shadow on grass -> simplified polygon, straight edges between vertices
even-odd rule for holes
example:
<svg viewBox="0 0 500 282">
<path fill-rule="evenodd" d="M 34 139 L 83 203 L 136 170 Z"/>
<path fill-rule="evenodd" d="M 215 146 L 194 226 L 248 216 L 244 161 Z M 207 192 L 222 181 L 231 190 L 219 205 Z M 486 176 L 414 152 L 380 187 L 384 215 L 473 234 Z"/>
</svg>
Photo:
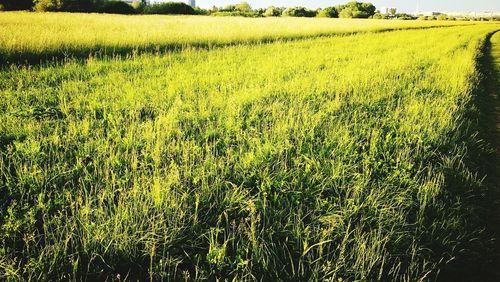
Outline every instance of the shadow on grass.
<svg viewBox="0 0 500 282">
<path fill-rule="evenodd" d="M 486 37 L 482 53 L 477 62 L 481 77 L 481 82 L 475 93 L 472 105 L 476 108 L 471 110 L 472 127 L 476 129 L 478 136 L 470 136 L 470 142 L 467 164 L 471 170 L 476 172 L 480 175 L 485 175 L 480 191 L 476 191 L 470 198 L 465 199 L 466 205 L 474 209 L 474 221 L 471 225 L 483 230 L 476 240 L 470 241 L 463 245 L 464 253 L 443 269 L 438 277 L 437 281 L 500 281 L 500 81 L 495 70 L 494 59 L 491 53 L 491 38 L 498 30 Z M 473 140 L 482 140 L 480 143 Z"/>
</svg>

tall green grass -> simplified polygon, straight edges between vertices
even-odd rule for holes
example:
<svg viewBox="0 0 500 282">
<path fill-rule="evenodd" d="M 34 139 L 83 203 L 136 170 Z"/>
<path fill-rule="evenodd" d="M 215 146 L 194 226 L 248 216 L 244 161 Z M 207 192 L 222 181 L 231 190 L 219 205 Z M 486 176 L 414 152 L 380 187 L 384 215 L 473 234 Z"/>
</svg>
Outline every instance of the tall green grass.
<svg viewBox="0 0 500 282">
<path fill-rule="evenodd" d="M 466 166 L 471 142 L 476 142 L 470 120 L 473 94 L 480 77 L 475 63 L 487 35 L 495 26 L 482 25 L 314 39 L 257 46 L 236 46 L 211 51 L 189 50 L 161 55 L 144 54 L 122 59 L 89 60 L 42 67 L 12 66 L 0 73 L 0 278 L 16 280 L 103 279 L 114 277 L 159 280 L 202 279 L 257 280 L 344 280 L 425 281 L 436 277 L 441 270 L 462 257 L 473 258 L 488 245 L 478 240 L 481 230 L 473 224 L 474 210 L 469 197 L 480 191 L 482 177 Z"/>
<path fill-rule="evenodd" d="M 492 47 L 492 57 L 494 58 L 494 62 L 496 69 L 497 74 L 500 74 L 500 33 L 498 32 L 494 34 L 491 39 Z"/>
<path fill-rule="evenodd" d="M 137 16 L 61 13 L 43 13 L 5 12 L 0 15 L 0 62 L 24 62 L 37 63 L 42 60 L 72 56 L 81 57 L 123 54 L 127 54 L 137 51 L 153 51 L 177 50 L 189 47 L 199 47 L 210 48 L 216 46 L 253 42 L 257 43 L 285 39 L 326 35 L 411 28 L 417 28 L 472 24 L 466 23 L 419 21 L 395 21 L 336 19 L 272 18 L 263 19 L 190 16 Z"/>
</svg>

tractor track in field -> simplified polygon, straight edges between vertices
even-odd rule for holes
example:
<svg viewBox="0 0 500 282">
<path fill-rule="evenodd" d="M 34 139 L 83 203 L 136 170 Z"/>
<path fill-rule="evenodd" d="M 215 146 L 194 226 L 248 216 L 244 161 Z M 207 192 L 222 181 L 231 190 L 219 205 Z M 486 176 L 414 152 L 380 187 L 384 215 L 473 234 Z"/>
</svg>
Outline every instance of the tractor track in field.
<svg viewBox="0 0 500 282">
<path fill-rule="evenodd" d="M 485 53 L 481 63 L 484 77 L 483 84 L 483 95 L 478 100 L 479 111 L 480 133 L 482 139 L 486 141 L 490 153 L 483 159 L 484 163 L 481 164 L 486 175 L 484 183 L 487 188 L 485 196 L 484 214 L 486 226 L 486 231 L 493 240 L 489 254 L 484 254 L 484 261 L 478 262 L 480 272 L 473 275 L 475 281 L 500 281 L 500 30 L 497 30 L 487 38 Z"/>
<path fill-rule="evenodd" d="M 469 204 L 474 210 L 475 216 L 471 224 L 483 232 L 477 234 L 476 240 L 466 243 L 463 247 L 471 251 L 472 256 L 455 257 L 451 263 L 451 267 L 446 267 L 440 271 L 436 281 L 445 282 L 495 282 L 500 281 L 500 30 L 496 30 L 488 35 L 484 43 L 482 51 L 477 59 L 477 65 L 480 76 L 480 83 L 476 89 L 472 106 L 476 108 L 472 114 L 476 122 L 478 136 L 469 136 L 471 140 L 481 141 L 470 146 L 468 154 L 470 158 L 466 165 L 471 169 L 484 176 L 481 189 L 474 192 L 473 200 Z"/>
<path fill-rule="evenodd" d="M 492 281 L 500 281 L 500 32 L 498 31 L 490 37 L 489 42 L 490 47 L 489 49 L 490 69 L 491 71 L 487 90 L 492 102 L 492 109 L 491 113 L 494 118 L 494 122 L 491 128 L 491 141 L 494 151 L 494 162 L 491 168 L 493 173 L 491 179 L 491 193 L 494 205 L 491 228 L 495 236 L 494 252 L 496 255 L 493 259 L 494 276 L 492 277 Z"/>
</svg>

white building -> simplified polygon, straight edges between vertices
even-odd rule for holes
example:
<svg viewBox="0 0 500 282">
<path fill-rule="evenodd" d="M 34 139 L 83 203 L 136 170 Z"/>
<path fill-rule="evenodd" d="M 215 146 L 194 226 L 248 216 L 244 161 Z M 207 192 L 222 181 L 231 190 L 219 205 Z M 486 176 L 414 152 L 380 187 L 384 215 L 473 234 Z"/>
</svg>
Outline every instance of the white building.
<svg viewBox="0 0 500 282">
<path fill-rule="evenodd" d="M 496 12 L 420 12 L 415 14 L 417 16 L 437 16 L 443 14 L 452 17 L 460 18 L 464 17 L 475 18 L 500 18 L 500 13 Z"/>
<path fill-rule="evenodd" d="M 449 16 L 458 17 L 465 17 L 484 18 L 489 18 L 500 17 L 500 13 L 496 12 L 450 12 L 446 13 L 443 13 Z"/>
</svg>

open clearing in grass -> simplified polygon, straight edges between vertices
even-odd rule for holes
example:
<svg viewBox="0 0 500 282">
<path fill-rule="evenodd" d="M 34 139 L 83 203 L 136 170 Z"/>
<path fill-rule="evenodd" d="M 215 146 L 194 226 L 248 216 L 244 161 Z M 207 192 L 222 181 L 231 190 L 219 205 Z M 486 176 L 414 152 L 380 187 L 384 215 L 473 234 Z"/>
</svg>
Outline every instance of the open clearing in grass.
<svg viewBox="0 0 500 282">
<path fill-rule="evenodd" d="M 63 13 L 45 13 L 3 12 L 0 18 L 0 61 L 20 62 L 26 60 L 36 63 L 43 59 L 65 56 L 82 56 L 86 57 L 90 54 L 127 54 L 135 50 L 160 51 L 193 47 L 208 47 L 251 42 L 265 42 L 280 39 L 311 37 L 322 35 L 349 34 L 360 32 L 439 26 L 468 25 L 475 23 L 469 22 L 429 21 L 387 21 L 381 20 L 345 19 L 275 18 L 249 18 L 190 16 L 163 16 L 157 15 L 137 16 Z"/>
<path fill-rule="evenodd" d="M 39 280 L 87 277 L 99 280 L 117 273 L 140 279 L 182 278 L 201 279 L 231 278 L 254 280 L 428 280 L 464 258 L 473 260 L 487 252 L 489 242 L 481 241 L 480 227 L 474 225 L 473 196 L 481 192 L 481 176 L 468 169 L 468 151 L 476 144 L 472 98 L 480 78 L 476 64 L 487 34 L 499 26 L 479 25 L 314 39 L 254 46 L 235 46 L 211 51 L 191 50 L 161 55 L 145 54 L 124 59 L 97 59 L 38 67 L 12 66 L 0 73 L 0 199 L 3 204 L 0 209 L 0 277 Z"/>
</svg>

